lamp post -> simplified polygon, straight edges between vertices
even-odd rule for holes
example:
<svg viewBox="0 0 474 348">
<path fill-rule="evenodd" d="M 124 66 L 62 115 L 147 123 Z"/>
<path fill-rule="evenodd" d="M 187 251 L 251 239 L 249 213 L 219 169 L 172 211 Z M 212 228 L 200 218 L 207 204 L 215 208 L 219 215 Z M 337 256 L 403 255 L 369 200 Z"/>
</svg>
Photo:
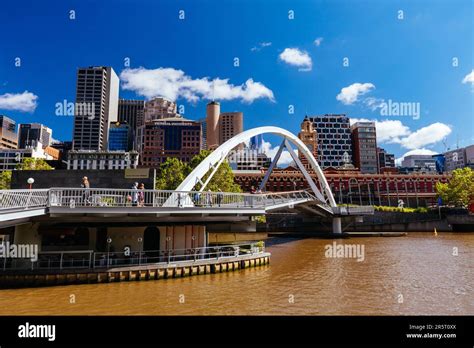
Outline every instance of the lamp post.
<svg viewBox="0 0 474 348">
<path fill-rule="evenodd" d="M 143 243 L 142 245 L 143 239 L 142 237 L 138 237 L 137 242 L 138 240 L 139 246 L 139 266 L 141 263 L 141 259 L 142 251 Z"/>
<path fill-rule="evenodd" d="M 109 261 L 110 247 L 112 240 L 109 236 L 107 239 L 107 267 L 109 267 Z"/>
<path fill-rule="evenodd" d="M 32 186 L 35 180 L 34 179 L 30 177 L 30 178 L 27 179 L 27 182 L 29 186 L 30 191 L 32 188 Z"/>
</svg>

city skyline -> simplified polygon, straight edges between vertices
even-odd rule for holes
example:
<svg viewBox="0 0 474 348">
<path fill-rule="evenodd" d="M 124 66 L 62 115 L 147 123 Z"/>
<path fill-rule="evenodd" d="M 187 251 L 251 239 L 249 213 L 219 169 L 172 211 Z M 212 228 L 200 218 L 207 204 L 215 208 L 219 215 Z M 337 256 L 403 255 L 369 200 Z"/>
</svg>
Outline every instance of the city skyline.
<svg viewBox="0 0 474 348">
<path fill-rule="evenodd" d="M 159 5 L 147 4 L 133 8 L 135 12 L 125 12 L 134 4 L 126 1 L 94 7 L 94 11 L 87 11 L 89 4 L 60 5 L 46 9 L 25 0 L 23 10 L 6 3 L 0 17 L 7 27 L 27 12 L 31 13 L 31 25 L 37 28 L 34 33 L 19 27 L 3 40 L 6 54 L 0 56 L 0 112 L 20 123 L 40 122 L 53 129 L 54 139 L 72 140 L 73 116 L 55 116 L 55 105 L 64 101 L 75 102 L 77 68 L 98 65 L 111 66 L 120 77 L 120 98 L 146 100 L 160 95 L 175 100 L 179 106 L 184 106 L 184 117 L 197 120 L 205 116 L 206 105 L 209 100 L 218 100 L 226 111 L 240 111 L 244 113 L 246 129 L 269 124 L 286 128 L 296 134 L 305 115 L 311 116 L 329 113 L 346 113 L 354 122 L 368 120 L 377 121 L 377 145 L 396 155 L 397 159 L 409 152 L 445 152 L 445 144 L 452 149 L 472 144 L 473 85 L 472 54 L 468 44 L 472 39 L 469 4 L 459 2 L 457 6 L 435 3 L 427 9 L 419 2 L 402 1 L 392 6 L 383 6 L 371 1 L 361 2 L 358 8 L 343 3 L 333 4 L 304 2 L 296 4 L 280 1 L 270 8 L 260 1 L 248 6 L 223 7 L 219 4 L 204 3 L 199 6 L 186 2 L 165 2 Z M 397 116 L 396 107 L 410 106 L 409 115 Z M 279 144 L 269 137 L 271 155 Z M 126 26 L 116 20 L 128 14 Z M 467 40 L 449 40 L 454 34 Z M 107 40 L 95 40 L 93 36 L 99 34 Z M 227 25 L 240 21 L 249 25 Z M 263 20 L 266 25 L 257 25 Z"/>
</svg>

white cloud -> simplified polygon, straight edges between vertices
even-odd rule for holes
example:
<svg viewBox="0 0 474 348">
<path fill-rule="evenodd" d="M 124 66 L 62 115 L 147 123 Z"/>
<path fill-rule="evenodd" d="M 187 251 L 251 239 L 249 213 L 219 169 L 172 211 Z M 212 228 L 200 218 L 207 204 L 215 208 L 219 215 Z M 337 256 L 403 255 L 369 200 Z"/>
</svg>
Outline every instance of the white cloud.
<svg viewBox="0 0 474 348">
<path fill-rule="evenodd" d="M 38 96 L 28 91 L 24 91 L 23 93 L 16 93 L 18 94 L 11 93 L 7 93 L 0 96 L 0 109 L 7 110 L 13 110 L 25 112 L 32 112 L 36 109 Z"/>
<path fill-rule="evenodd" d="M 274 102 L 274 96 L 272 91 L 260 82 L 256 82 L 250 77 L 243 85 L 234 85 L 229 83 L 229 79 L 216 78 L 212 80 L 207 77 L 195 79 L 185 74 L 184 71 L 171 68 L 166 68 L 148 69 L 142 67 L 134 69 L 128 68 L 122 71 L 120 75 L 123 90 L 130 90 L 149 99 L 160 96 L 175 101 L 179 98 L 183 98 L 191 102 L 196 102 L 201 99 L 230 100 L 239 99 L 247 103 L 251 103 L 257 99 L 268 99 Z"/>
<path fill-rule="evenodd" d="M 418 149 L 428 145 L 434 144 L 442 140 L 451 133 L 452 130 L 450 126 L 439 122 L 431 124 L 414 131 L 411 131 L 409 127 L 405 125 L 399 120 L 375 120 L 350 118 L 351 125 L 357 122 L 375 122 L 376 127 L 377 141 L 379 144 L 388 143 L 395 143 L 406 149 Z"/>
<path fill-rule="evenodd" d="M 351 85 L 343 88 L 342 88 L 340 93 L 335 98 L 340 101 L 346 105 L 350 105 L 357 101 L 359 96 L 363 95 L 369 92 L 376 87 L 371 83 L 355 83 Z"/>
<path fill-rule="evenodd" d="M 262 148 L 263 152 L 269 157 L 273 160 L 273 159 L 278 151 L 279 150 L 279 146 L 275 147 L 272 147 L 271 143 L 266 141 L 263 141 Z M 284 150 L 281 155 L 279 159 L 278 164 L 280 166 L 286 166 L 290 165 L 293 161 L 292 157 L 288 151 Z M 298 150 L 294 150 L 296 154 L 298 154 Z"/>
<path fill-rule="evenodd" d="M 408 136 L 400 140 L 400 145 L 405 148 L 410 149 L 417 149 L 427 145 L 433 144 L 438 142 L 442 140 L 451 133 L 451 129 L 448 125 L 438 122 L 432 124 L 425 127 L 419 129 Z"/>
<path fill-rule="evenodd" d="M 463 84 L 470 83 L 473 85 L 474 85 L 474 69 L 472 69 L 472 71 L 463 78 L 462 82 Z"/>
<path fill-rule="evenodd" d="M 268 47 L 272 45 L 272 42 L 261 42 L 256 46 L 252 47 L 251 50 L 252 52 L 257 51 L 259 51 L 266 47 Z"/>
<path fill-rule="evenodd" d="M 310 71 L 312 68 L 312 59 L 306 51 L 300 50 L 296 48 L 285 48 L 285 50 L 279 55 L 279 59 L 290 65 L 294 66 L 299 67 L 299 71 Z"/>
<path fill-rule="evenodd" d="M 373 111 L 377 110 L 378 108 L 382 108 L 382 107 L 385 102 L 385 100 L 380 98 L 368 97 L 363 100 L 364 104 L 368 107 Z"/>
<path fill-rule="evenodd" d="M 434 155 L 439 153 L 431 150 L 423 148 L 419 148 L 421 149 L 417 149 L 411 150 L 407 152 L 399 158 L 398 157 L 395 161 L 395 163 L 397 166 L 401 166 L 401 163 L 406 156 L 413 155 Z"/>
<path fill-rule="evenodd" d="M 319 37 L 314 40 L 314 44 L 319 47 L 321 44 L 323 40 L 323 37 Z"/>
</svg>

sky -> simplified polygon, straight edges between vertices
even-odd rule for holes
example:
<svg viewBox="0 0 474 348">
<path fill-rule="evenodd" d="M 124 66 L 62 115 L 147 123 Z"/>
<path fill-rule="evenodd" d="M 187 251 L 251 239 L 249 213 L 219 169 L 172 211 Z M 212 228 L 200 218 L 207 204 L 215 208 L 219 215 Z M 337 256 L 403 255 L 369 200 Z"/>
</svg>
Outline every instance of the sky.
<svg viewBox="0 0 474 348">
<path fill-rule="evenodd" d="M 470 0 L 437 0 L 377 1 L 349 0 L 319 1 L 245 0 L 189 0 L 43 1 L 5 0 L 0 7 L 0 22 L 3 28 L 0 49 L 0 113 L 9 116 L 19 123 L 40 122 L 53 129 L 53 138 L 60 140 L 72 140 L 73 116 L 57 115 L 57 103 L 74 102 L 76 71 L 81 66 L 111 66 L 121 79 L 120 98 L 145 99 L 162 96 L 176 101 L 184 118 L 197 119 L 205 117 L 205 105 L 211 100 L 221 101 L 221 111 L 243 111 L 245 129 L 268 125 L 279 126 L 297 134 L 305 115 L 345 113 L 354 120 L 376 121 L 378 144 L 399 159 L 408 153 L 437 153 L 474 143 L 474 2 Z M 273 155 L 280 141 L 276 137 L 266 136 L 266 150 Z"/>
</svg>

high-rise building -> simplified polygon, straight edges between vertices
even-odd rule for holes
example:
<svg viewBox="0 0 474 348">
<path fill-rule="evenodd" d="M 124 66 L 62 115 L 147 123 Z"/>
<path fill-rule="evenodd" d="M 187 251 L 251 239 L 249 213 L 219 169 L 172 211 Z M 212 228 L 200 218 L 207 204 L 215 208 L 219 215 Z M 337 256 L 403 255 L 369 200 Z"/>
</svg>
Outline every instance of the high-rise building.
<svg viewBox="0 0 474 348">
<path fill-rule="evenodd" d="M 114 70 L 110 67 L 90 67 L 86 68 L 79 68 L 77 74 L 77 83 L 74 126 L 73 141 L 73 146 L 74 150 L 106 150 L 108 146 L 109 123 L 117 121 L 118 111 L 119 80 Z"/>
<path fill-rule="evenodd" d="M 202 136 L 202 140 L 201 143 L 202 149 L 207 149 L 207 125 L 206 118 L 202 118 L 197 121 L 201 123 Z"/>
<path fill-rule="evenodd" d="M 133 134 L 132 130 L 129 124 L 125 123 L 116 122 L 110 124 L 109 130 L 109 134 L 108 151 L 128 151 L 132 150 L 133 142 L 132 134 Z"/>
<path fill-rule="evenodd" d="M 217 101 L 213 101 L 208 103 L 206 107 L 206 116 L 207 132 L 206 136 L 207 142 L 207 149 L 215 149 L 219 144 L 219 138 L 220 140 L 219 131 L 219 123 L 220 109 L 220 105 Z"/>
<path fill-rule="evenodd" d="M 0 149 L 16 149 L 18 145 L 18 137 L 16 129 L 16 122 L 8 117 L 4 115 L 0 115 Z"/>
<path fill-rule="evenodd" d="M 312 122 L 306 117 L 305 118 L 301 125 L 301 129 L 298 134 L 298 138 L 307 146 L 309 150 L 316 159 L 318 159 L 318 136 L 316 130 L 315 130 Z M 300 152 L 298 152 L 298 156 L 303 165 L 307 168 L 310 168 L 309 162 L 305 156 Z"/>
<path fill-rule="evenodd" d="M 176 103 L 165 98 L 159 97 L 145 102 L 145 109 L 144 113 L 145 117 L 145 122 L 152 121 L 157 119 L 161 119 L 179 117 L 179 115 L 177 112 L 177 107 Z"/>
<path fill-rule="evenodd" d="M 118 121 L 121 123 L 125 123 L 129 124 L 132 130 L 136 132 L 136 129 L 144 124 L 145 102 L 144 100 L 133 100 L 119 99 L 118 110 Z"/>
<path fill-rule="evenodd" d="M 357 122 L 351 126 L 352 138 L 353 148 L 352 146 L 353 154 L 353 161 L 355 166 L 359 169 L 362 174 L 378 174 L 378 162 L 376 138 L 376 133 L 375 122 Z"/>
<path fill-rule="evenodd" d="M 173 117 L 175 118 L 160 119 L 148 122 L 138 129 L 137 142 L 138 150 L 140 154 L 140 165 L 144 167 L 158 167 L 169 157 L 175 157 L 185 162 L 189 162 L 195 155 L 199 154 L 201 147 L 201 122 L 188 120 L 181 117 Z"/>
<path fill-rule="evenodd" d="M 395 168 L 395 158 L 394 154 L 389 154 L 385 149 L 377 147 L 378 167 L 379 173 L 381 173 L 383 167 L 384 168 Z"/>
<path fill-rule="evenodd" d="M 334 168 L 346 166 L 351 161 L 352 155 L 352 146 L 350 124 L 349 118 L 344 114 L 327 114 L 323 115 L 308 117 L 317 133 L 318 151 L 318 161 L 321 168 L 336 167 Z"/>
<path fill-rule="evenodd" d="M 50 146 L 52 141 L 52 130 L 44 125 L 37 123 L 31 123 L 27 124 L 20 124 L 18 137 L 19 141 L 19 148 L 24 149 L 30 147 L 36 147 L 36 143 L 41 143 L 43 148 Z"/>
<path fill-rule="evenodd" d="M 236 135 L 243 132 L 243 112 L 226 112 L 219 115 L 219 145 L 222 144 Z"/>
</svg>

